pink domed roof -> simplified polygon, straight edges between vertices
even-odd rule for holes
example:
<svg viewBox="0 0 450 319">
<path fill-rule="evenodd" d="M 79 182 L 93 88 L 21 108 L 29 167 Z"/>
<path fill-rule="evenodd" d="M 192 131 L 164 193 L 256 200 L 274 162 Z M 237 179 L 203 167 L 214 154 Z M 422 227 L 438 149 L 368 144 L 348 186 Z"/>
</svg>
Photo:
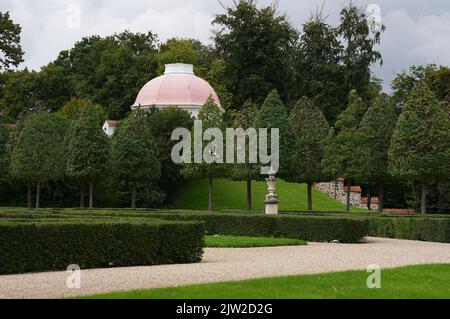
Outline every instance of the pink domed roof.
<svg viewBox="0 0 450 319">
<path fill-rule="evenodd" d="M 167 64 L 165 74 L 153 79 L 146 84 L 144 86 L 139 93 L 133 107 L 144 106 L 203 106 L 211 94 L 216 104 L 220 106 L 220 101 L 216 93 L 209 83 L 193 74 L 193 66 L 185 64 Z"/>
</svg>

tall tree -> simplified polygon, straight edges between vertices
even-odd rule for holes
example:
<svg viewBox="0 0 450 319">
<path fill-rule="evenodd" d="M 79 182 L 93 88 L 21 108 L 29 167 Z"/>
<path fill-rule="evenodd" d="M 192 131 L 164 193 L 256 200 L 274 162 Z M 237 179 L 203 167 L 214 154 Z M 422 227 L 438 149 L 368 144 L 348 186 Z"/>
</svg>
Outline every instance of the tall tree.
<svg viewBox="0 0 450 319">
<path fill-rule="evenodd" d="M 272 90 L 266 98 L 255 119 L 255 128 L 268 128 L 268 145 L 271 145 L 270 133 L 271 129 L 279 129 L 279 162 L 280 166 L 277 175 L 282 178 L 288 177 L 290 175 L 290 171 L 293 165 L 294 156 L 292 146 L 295 142 L 295 136 L 291 127 L 286 109 L 281 99 L 276 90 Z"/>
<path fill-rule="evenodd" d="M 75 86 L 75 95 L 108 107 L 108 113 L 112 119 L 121 119 L 130 111 L 130 107 L 134 102 L 139 91 L 146 82 L 157 75 L 158 64 L 156 58 L 157 49 L 156 45 L 157 37 L 152 33 L 133 33 L 126 31 L 125 32 L 105 37 L 96 36 L 86 37 L 76 43 L 74 47 L 67 51 L 62 51 L 55 62 L 56 65 L 62 67 Z"/>
<path fill-rule="evenodd" d="M 422 214 L 426 214 L 427 208 L 426 204 L 428 188 L 428 184 L 432 181 L 444 179 L 448 179 L 450 172 L 450 167 L 448 164 L 450 161 L 450 120 L 448 110 L 448 106 L 438 100 L 426 83 L 418 82 L 414 87 L 401 113 L 392 138 L 392 143 L 389 152 L 389 164 L 392 173 L 396 175 L 405 176 L 421 183 L 421 210 Z"/>
<path fill-rule="evenodd" d="M 388 170 L 388 151 L 394 129 L 397 121 L 397 117 L 395 108 L 390 97 L 382 95 L 375 100 L 366 113 L 363 118 L 359 130 L 359 134 L 360 138 L 359 142 L 360 148 L 359 166 L 361 171 L 361 176 L 368 181 L 374 182 L 378 187 L 378 196 L 379 200 L 378 211 L 383 213 L 385 186 L 386 182 L 390 177 Z"/>
<path fill-rule="evenodd" d="M 77 118 L 73 120 L 68 131 L 65 139 L 66 151 L 66 172 L 68 176 L 76 180 L 80 186 L 80 207 L 84 208 L 84 199 L 85 187 L 89 185 L 89 208 L 93 208 L 94 202 L 94 184 L 108 171 L 110 154 L 109 149 L 109 142 L 108 138 L 101 128 L 101 120 L 94 105 L 87 104 Z"/>
<path fill-rule="evenodd" d="M 334 129 L 327 139 L 327 144 L 325 150 L 325 155 L 322 162 L 326 172 L 335 177 L 344 177 L 347 181 L 347 198 L 346 211 L 350 212 L 350 187 L 353 179 L 361 178 L 358 160 L 360 147 L 358 147 L 360 138 L 358 128 L 363 117 L 367 109 L 367 107 L 362 98 L 358 95 L 356 91 L 352 90 L 349 95 L 349 105 L 347 109 L 338 116 Z"/>
<path fill-rule="evenodd" d="M 21 31 L 21 27 L 19 24 L 15 24 L 10 17 L 10 13 L 7 11 L 4 13 L 0 12 L 0 71 L 3 69 L 8 69 L 12 66 L 17 67 L 20 63 L 24 61 L 23 58 L 24 53 L 20 43 L 21 39 L 20 35 Z"/>
<path fill-rule="evenodd" d="M 297 99 L 303 96 L 311 98 L 324 114 L 327 119 L 330 123 L 334 123 L 338 115 L 346 108 L 347 104 L 346 88 L 344 86 L 344 69 L 341 63 L 342 50 L 343 48 L 338 38 L 338 34 L 337 29 L 328 24 L 322 14 L 322 12 L 319 12 L 303 25 L 303 29 L 295 61 L 296 71 L 296 80 L 294 86 L 297 90 L 294 94 Z"/>
<path fill-rule="evenodd" d="M 132 191 L 131 206 L 134 210 L 137 205 L 137 192 L 141 182 L 158 180 L 161 172 L 161 166 L 157 148 L 157 144 L 146 119 L 146 115 L 143 111 L 139 110 L 130 114 L 129 117 L 121 122 L 112 138 L 112 158 L 114 171 L 119 179 L 130 183 Z"/>
<path fill-rule="evenodd" d="M 362 98 L 367 101 L 370 97 L 367 91 L 370 84 L 371 74 L 370 69 L 371 65 L 379 61 L 382 65 L 382 56 L 380 52 L 376 50 L 376 46 L 381 42 L 381 36 L 385 29 L 384 25 L 377 25 L 369 18 L 364 10 L 351 3 L 340 11 L 340 25 L 338 28 L 338 32 L 345 44 L 343 52 L 343 62 L 345 69 L 345 82 L 346 88 L 345 92 L 355 89 Z"/>
<path fill-rule="evenodd" d="M 245 163 L 238 163 L 233 166 L 231 177 L 237 180 L 246 180 L 246 190 L 247 210 L 251 211 L 252 207 L 252 180 L 258 179 L 260 175 L 259 168 L 257 163 L 250 163 L 249 160 L 250 152 L 249 154 L 251 140 L 246 137 L 245 146 L 245 155 L 246 159 Z M 258 113 L 258 109 L 256 105 L 250 101 L 247 101 L 242 108 L 237 114 L 234 121 L 234 128 L 239 129 L 247 130 L 254 127 L 255 119 Z"/>
<path fill-rule="evenodd" d="M 328 176 L 324 172 L 321 163 L 324 156 L 326 141 L 330 128 L 328 123 L 324 115 L 320 110 L 310 99 L 303 97 L 298 102 L 290 114 L 289 119 L 296 137 L 295 152 L 295 163 L 287 180 L 297 182 L 302 182 L 307 184 L 308 211 L 313 211 L 312 200 L 312 187 L 313 183 L 326 180 Z"/>
<path fill-rule="evenodd" d="M 171 140 L 171 133 L 177 128 L 184 128 L 191 130 L 193 126 L 193 119 L 189 113 L 182 109 L 174 107 L 166 107 L 159 111 L 151 113 L 148 119 L 150 128 L 156 141 L 161 164 L 161 176 L 158 181 L 158 185 L 166 194 L 166 203 L 171 204 L 176 200 L 177 191 L 185 181 L 180 171 L 180 166 L 174 163 L 171 158 L 171 151 L 176 142 Z"/>
<path fill-rule="evenodd" d="M 192 140 L 192 151 L 197 147 L 201 147 L 202 153 L 202 162 L 196 162 L 194 156 L 191 159 L 191 163 L 184 163 L 181 171 L 184 176 L 188 178 L 208 178 L 208 210 L 213 211 L 213 179 L 219 177 L 223 177 L 225 173 L 225 166 L 223 162 L 224 156 L 224 149 L 223 140 L 216 140 L 214 136 L 211 137 L 211 141 L 200 141 L 195 138 L 196 134 L 194 125 L 194 129 L 191 134 Z M 217 128 L 223 133 L 225 132 L 225 126 L 223 120 L 223 116 L 222 112 L 210 96 L 199 113 L 198 119 L 202 122 L 202 132 L 196 132 L 203 137 L 206 130 Z M 210 160 L 206 160 L 205 155 L 212 158 Z M 219 155 L 221 151 L 222 155 L 222 159 Z"/>
<path fill-rule="evenodd" d="M 298 40 L 298 32 L 289 24 L 287 16 L 278 14 L 276 5 L 258 8 L 255 0 L 233 1 L 233 5 L 227 8 L 225 13 L 216 15 L 213 24 L 221 28 L 214 34 L 214 40 L 219 52 L 225 61 L 226 87 L 233 95 L 233 107 L 242 106 L 249 98 L 257 103 L 261 103 L 263 99 L 273 88 L 277 88 L 281 95 L 286 98 L 293 75 L 291 68 L 288 62 L 291 57 L 293 45 Z"/>
<path fill-rule="evenodd" d="M 42 183 L 62 177 L 64 173 L 64 138 L 67 128 L 67 121 L 57 115 L 43 112 L 30 115 L 26 120 L 23 129 L 14 146 L 11 157 L 11 174 L 18 179 L 28 182 L 34 182 L 36 185 L 36 208 L 40 208 L 40 199 Z"/>
</svg>

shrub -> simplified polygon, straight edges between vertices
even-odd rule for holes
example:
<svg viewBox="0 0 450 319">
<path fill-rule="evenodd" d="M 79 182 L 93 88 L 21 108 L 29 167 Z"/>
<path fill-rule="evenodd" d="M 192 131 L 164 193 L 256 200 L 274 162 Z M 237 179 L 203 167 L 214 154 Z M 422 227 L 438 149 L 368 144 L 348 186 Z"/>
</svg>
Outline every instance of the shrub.
<svg viewBox="0 0 450 319">
<path fill-rule="evenodd" d="M 206 232 L 210 234 L 241 236 L 279 237 L 308 240 L 309 241 L 324 241 L 337 240 L 348 243 L 357 242 L 369 233 L 368 222 L 366 219 L 331 216 L 291 215 L 286 214 L 275 216 L 269 216 L 261 214 L 239 213 L 212 213 L 185 211 L 187 212 L 160 212 L 156 211 L 135 213 L 127 211 L 90 211 L 82 213 L 85 218 L 90 215 L 97 216 L 129 216 L 154 218 L 166 220 L 197 221 L 204 221 Z M 80 212 L 73 211 L 69 214 L 80 214 Z"/>
<path fill-rule="evenodd" d="M 438 242 L 450 242 L 450 218 L 410 217 L 370 217 L 369 235 L 374 236 L 392 238 Z"/>
<path fill-rule="evenodd" d="M 82 269 L 117 266 L 129 266 L 200 262 L 203 252 L 204 228 L 202 223 L 194 222 L 171 222 L 136 218 L 130 219 L 100 219 L 92 218 L 87 220 L 72 219 L 60 220 L 48 219 L 24 221 L 12 221 L 4 220 L 0 221 L 0 273 L 5 274 L 55 270 L 64 270 L 71 264 L 78 264 Z"/>
</svg>

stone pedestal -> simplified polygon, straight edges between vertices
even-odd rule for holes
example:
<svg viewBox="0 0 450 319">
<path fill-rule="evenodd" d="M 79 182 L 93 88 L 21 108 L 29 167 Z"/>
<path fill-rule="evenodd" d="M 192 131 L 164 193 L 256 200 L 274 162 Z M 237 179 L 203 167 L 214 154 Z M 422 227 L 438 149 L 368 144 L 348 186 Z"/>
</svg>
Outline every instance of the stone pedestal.
<svg viewBox="0 0 450 319">
<path fill-rule="evenodd" d="M 276 179 L 274 175 L 270 175 L 269 178 L 266 179 L 268 187 L 268 194 L 266 195 L 265 206 L 265 213 L 268 215 L 277 215 L 278 213 L 278 197 L 276 193 Z"/>
</svg>

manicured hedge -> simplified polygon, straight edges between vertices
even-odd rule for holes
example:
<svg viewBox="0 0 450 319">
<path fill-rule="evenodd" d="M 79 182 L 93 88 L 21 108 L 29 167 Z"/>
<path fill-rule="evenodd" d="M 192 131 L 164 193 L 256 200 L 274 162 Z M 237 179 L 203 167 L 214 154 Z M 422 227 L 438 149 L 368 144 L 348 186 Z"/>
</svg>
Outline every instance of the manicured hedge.
<svg viewBox="0 0 450 319">
<path fill-rule="evenodd" d="M 0 274 L 6 274 L 58 270 L 65 270 L 70 264 L 78 264 L 82 269 L 117 266 L 130 266 L 197 262 L 201 260 L 204 244 L 204 227 L 202 223 L 196 222 L 172 222 L 138 218 L 110 220 L 102 220 L 90 218 L 84 220 L 70 219 L 62 220 L 49 220 L 13 221 L 4 220 L 0 221 Z"/>
<path fill-rule="evenodd" d="M 373 217 L 368 220 L 370 220 L 369 233 L 371 236 L 380 237 L 415 240 L 438 242 L 450 242 L 450 218 L 431 218 L 427 217 L 423 218 L 418 217 L 412 218 L 388 217 Z"/>
<path fill-rule="evenodd" d="M 163 212 L 135 213 L 127 211 L 89 211 L 81 213 L 85 217 L 90 216 L 130 216 L 154 218 L 168 220 L 201 221 L 205 222 L 205 227 L 208 234 L 243 236 L 279 237 L 299 239 L 310 241 L 325 241 L 338 240 L 344 243 L 351 243 L 359 241 L 369 233 L 368 225 L 368 221 L 360 218 L 350 218 L 330 216 L 287 215 L 269 216 L 262 214 L 236 213 L 216 213 L 190 212 Z M 80 214 L 80 211 L 73 211 L 68 214 Z"/>
</svg>

